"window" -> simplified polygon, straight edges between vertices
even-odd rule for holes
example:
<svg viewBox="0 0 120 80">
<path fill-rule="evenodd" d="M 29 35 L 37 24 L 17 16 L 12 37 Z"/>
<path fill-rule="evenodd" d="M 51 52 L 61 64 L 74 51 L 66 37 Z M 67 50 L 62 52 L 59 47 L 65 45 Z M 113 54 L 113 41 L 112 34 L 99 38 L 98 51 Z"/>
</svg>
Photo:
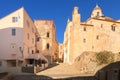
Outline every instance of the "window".
<svg viewBox="0 0 120 80">
<path fill-rule="evenodd" d="M 103 24 L 101 24 L 101 28 L 103 28 Z"/>
<path fill-rule="evenodd" d="M 2 66 L 2 61 L 0 61 L 0 66 Z"/>
<path fill-rule="evenodd" d="M 40 37 L 37 37 L 36 40 L 39 41 L 40 39 Z"/>
<path fill-rule="evenodd" d="M 115 31 L 115 26 L 111 26 L 111 30 L 114 31 Z"/>
<path fill-rule="evenodd" d="M 49 43 L 47 43 L 46 47 L 49 51 Z"/>
<path fill-rule="evenodd" d="M 39 50 L 36 50 L 36 53 L 39 53 Z"/>
<path fill-rule="evenodd" d="M 86 39 L 83 39 L 83 42 L 86 43 Z"/>
<path fill-rule="evenodd" d="M 29 32 L 27 35 L 28 40 L 30 36 L 29 37 Z"/>
<path fill-rule="evenodd" d="M 86 27 L 84 27 L 84 31 L 86 31 Z"/>
<path fill-rule="evenodd" d="M 12 30 L 12 36 L 15 36 L 16 34 L 16 29 L 14 27 Z"/>
<path fill-rule="evenodd" d="M 47 32 L 47 36 L 49 39 L 49 32 Z"/>
<path fill-rule="evenodd" d="M 12 22 L 18 22 L 18 17 L 12 17 Z"/>
<path fill-rule="evenodd" d="M 34 50 L 32 50 L 32 54 L 34 54 Z"/>
<path fill-rule="evenodd" d="M 16 65 L 16 61 L 14 60 L 8 60 L 7 62 L 7 66 L 10 67 L 15 67 Z"/>
<path fill-rule="evenodd" d="M 97 34 L 96 39 L 99 40 L 99 35 L 98 36 Z"/>
<path fill-rule="evenodd" d="M 29 24 L 30 26 L 28 19 L 26 22 L 28 27 L 29 27 Z"/>
<path fill-rule="evenodd" d="M 32 43 L 34 43 L 34 38 L 32 38 Z"/>
<path fill-rule="evenodd" d="M 100 13 L 98 11 L 96 17 L 98 17 Z"/>
<path fill-rule="evenodd" d="M 28 46 L 28 54 L 30 52 L 30 48 Z"/>
</svg>

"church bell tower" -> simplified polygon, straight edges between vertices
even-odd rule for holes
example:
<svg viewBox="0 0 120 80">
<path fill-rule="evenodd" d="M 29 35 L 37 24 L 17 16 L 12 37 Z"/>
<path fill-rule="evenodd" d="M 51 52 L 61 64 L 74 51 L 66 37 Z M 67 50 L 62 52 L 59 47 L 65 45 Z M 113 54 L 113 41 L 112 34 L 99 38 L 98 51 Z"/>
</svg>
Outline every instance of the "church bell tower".
<svg viewBox="0 0 120 80">
<path fill-rule="evenodd" d="M 96 6 L 93 10 L 91 16 L 92 17 L 98 17 L 103 16 L 102 10 L 97 4 Z"/>
<path fill-rule="evenodd" d="M 78 7 L 74 7 L 72 14 L 72 20 L 74 24 L 79 24 L 80 22 L 80 14 L 78 12 Z"/>
</svg>

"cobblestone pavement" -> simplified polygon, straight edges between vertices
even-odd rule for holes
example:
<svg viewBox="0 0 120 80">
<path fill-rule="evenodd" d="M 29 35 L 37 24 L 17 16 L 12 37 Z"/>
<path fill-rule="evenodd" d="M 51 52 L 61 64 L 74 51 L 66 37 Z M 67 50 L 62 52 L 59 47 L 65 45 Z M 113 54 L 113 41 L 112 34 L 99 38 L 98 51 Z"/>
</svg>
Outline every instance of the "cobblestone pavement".
<svg viewBox="0 0 120 80">
<path fill-rule="evenodd" d="M 40 72 L 35 75 L 43 75 L 51 77 L 55 79 L 60 78 L 72 77 L 85 76 L 92 76 L 88 74 L 88 75 L 81 74 L 79 70 L 77 69 L 76 68 L 74 65 L 64 64 L 66 63 L 62 63 L 54 67 L 48 69 Z"/>
<path fill-rule="evenodd" d="M 95 80 L 94 77 L 90 76 L 92 75 L 87 75 L 81 74 L 79 70 L 77 69 L 76 68 L 74 65 L 64 64 L 66 63 L 62 63 L 60 64 L 55 66 L 42 71 L 38 73 L 35 74 L 37 75 L 33 74 L 19 74 L 14 76 L 13 79 L 14 80 L 54 80 L 52 79 L 57 80 Z"/>
</svg>

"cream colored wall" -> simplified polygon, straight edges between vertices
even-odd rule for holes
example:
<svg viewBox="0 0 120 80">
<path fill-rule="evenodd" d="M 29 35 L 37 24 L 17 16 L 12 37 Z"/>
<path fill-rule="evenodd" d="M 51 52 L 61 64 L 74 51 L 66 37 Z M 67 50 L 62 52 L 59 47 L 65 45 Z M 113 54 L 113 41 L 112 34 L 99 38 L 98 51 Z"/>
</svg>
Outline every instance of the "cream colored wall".
<svg viewBox="0 0 120 80">
<path fill-rule="evenodd" d="M 0 25 L 1 23 L 0 28 L 1 29 L 11 27 L 16 27 L 23 28 L 23 11 L 22 13 L 23 9 L 24 8 L 21 8 L 15 11 L 0 19 Z M 14 23 L 12 21 L 12 17 L 18 17 L 18 22 Z"/>
<path fill-rule="evenodd" d="M 119 32 L 120 28 L 120 23 L 107 21 L 98 20 L 90 19 L 92 20 L 88 21 L 89 24 L 90 21 L 95 22 L 93 24 L 95 27 L 96 32 L 94 33 L 97 35 L 101 35 L 102 37 L 103 34 L 107 36 L 105 37 L 109 37 L 105 40 L 103 41 L 107 41 L 103 43 L 106 44 L 106 48 L 104 45 L 104 49 L 110 51 L 114 52 L 115 53 L 119 52 L 120 51 L 119 48 L 120 48 L 119 45 L 118 46 L 120 40 L 119 36 L 120 30 Z M 114 32 L 113 30 L 112 32 L 111 27 L 113 24 L 116 24 L 116 28 Z M 102 23 L 102 27 L 101 29 L 101 25 Z M 98 32 L 100 33 L 97 33 Z"/>
<path fill-rule="evenodd" d="M 4 17 L 0 20 L 0 25 L 1 23 L 0 28 L 0 45 L 1 43 L 0 49 L 1 53 L 0 51 L 0 59 L 5 59 L 3 60 L 9 59 L 13 59 L 20 58 L 18 59 L 22 58 L 22 53 L 20 51 L 19 47 L 22 47 L 23 39 L 23 15 L 22 11 L 23 13 L 23 8 L 20 8 L 20 9 Z M 18 22 L 13 23 L 12 21 L 12 17 L 18 17 Z M 16 35 L 14 36 L 12 36 L 12 28 L 15 28 L 16 30 Z M 11 47 L 15 46 L 14 47 L 14 48 Z"/>
<path fill-rule="evenodd" d="M 91 51 L 92 49 L 92 42 L 93 44 L 92 40 L 93 36 L 92 38 L 93 34 L 94 33 L 90 33 L 93 31 L 93 26 L 89 26 L 82 25 L 75 27 L 74 26 L 74 30 L 73 34 L 74 38 L 72 43 L 70 44 L 73 44 L 73 48 L 72 49 L 74 48 L 73 52 L 74 50 L 73 55 L 74 55 L 73 59 L 74 59 L 78 56 L 82 54 L 81 53 L 87 50 L 87 51 Z M 84 26 L 86 29 L 86 31 L 84 31 Z M 84 41 L 85 38 L 85 43 Z M 76 36 L 76 34 L 77 34 L 77 35 Z M 74 41 L 75 41 L 75 42 L 74 43 Z"/>
<path fill-rule="evenodd" d="M 36 54 L 36 28 L 34 24 L 31 19 L 27 13 L 24 8 L 21 8 L 17 10 L 6 16 L 1 19 L 0 20 L 0 45 L 1 43 L 0 50 L 0 58 L 1 62 L 3 60 L 7 61 L 5 60 L 15 60 L 22 59 L 20 60 L 30 59 L 30 56 L 32 56 L 32 58 L 37 58 L 38 60 L 38 57 L 47 61 L 47 60 L 44 56 L 40 54 Z M 12 20 L 12 17 L 18 17 L 18 22 L 14 22 L 13 24 Z M 16 30 L 16 35 L 14 36 L 12 36 L 12 28 L 15 28 Z M 28 53 L 28 46 L 30 49 L 30 53 Z M 29 26 L 27 25 L 27 21 L 29 22 Z M 29 32 L 29 41 L 28 39 L 28 35 L 27 35 Z M 32 54 L 32 50 L 34 50 L 34 54 Z M 3 64 L 2 66 L 8 66 Z M 21 47 L 21 51 L 20 49 Z M 23 50 L 23 54 L 22 52 Z"/>
<path fill-rule="evenodd" d="M 70 56 L 69 58 L 71 51 L 70 53 L 71 47 L 71 42 L 70 44 L 71 40 L 71 38 L 70 40 L 71 36 L 70 32 L 72 27 L 73 27 L 73 23 L 72 22 L 68 22 L 66 28 L 66 30 L 64 34 L 64 39 L 63 43 L 64 45 L 64 61 L 65 63 L 69 63 L 70 61 Z"/>
</svg>

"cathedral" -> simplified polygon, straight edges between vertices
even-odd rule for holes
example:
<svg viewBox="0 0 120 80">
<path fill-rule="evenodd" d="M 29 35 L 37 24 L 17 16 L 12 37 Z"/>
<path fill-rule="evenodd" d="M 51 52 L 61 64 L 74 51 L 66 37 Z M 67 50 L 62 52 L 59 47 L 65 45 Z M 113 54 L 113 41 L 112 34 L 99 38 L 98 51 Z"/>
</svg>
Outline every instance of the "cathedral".
<svg viewBox="0 0 120 80">
<path fill-rule="evenodd" d="M 78 7 L 74 7 L 73 11 L 72 12 L 72 20 L 68 20 L 65 32 L 64 33 L 64 39 L 63 43 L 64 47 L 64 62 L 67 63 L 71 64 L 74 63 L 75 59 L 83 53 L 83 52 L 88 51 L 96 52 L 105 51 L 110 51 L 116 54 L 120 52 L 120 22 L 119 20 L 115 20 L 109 17 L 104 15 L 101 8 L 100 8 L 97 4 L 91 13 L 91 15 L 85 22 L 81 22 L 81 16 L 79 12 L 78 14 Z"/>
</svg>

